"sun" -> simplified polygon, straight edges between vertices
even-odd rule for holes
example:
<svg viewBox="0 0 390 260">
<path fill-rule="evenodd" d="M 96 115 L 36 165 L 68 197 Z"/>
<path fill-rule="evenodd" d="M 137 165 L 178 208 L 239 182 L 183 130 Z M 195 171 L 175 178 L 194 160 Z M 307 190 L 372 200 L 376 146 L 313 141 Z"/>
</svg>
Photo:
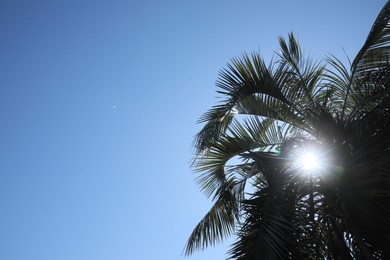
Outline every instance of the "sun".
<svg viewBox="0 0 390 260">
<path fill-rule="evenodd" d="M 306 146 L 307 147 L 302 147 L 295 149 L 294 153 L 290 156 L 293 162 L 293 167 L 297 170 L 303 173 L 309 174 L 315 174 L 321 172 L 325 169 L 325 163 L 326 157 L 324 153 L 320 147 Z"/>
<path fill-rule="evenodd" d="M 313 153 L 304 153 L 301 157 L 298 162 L 303 169 L 308 171 L 318 169 L 320 166 L 319 159 L 317 155 Z"/>
</svg>

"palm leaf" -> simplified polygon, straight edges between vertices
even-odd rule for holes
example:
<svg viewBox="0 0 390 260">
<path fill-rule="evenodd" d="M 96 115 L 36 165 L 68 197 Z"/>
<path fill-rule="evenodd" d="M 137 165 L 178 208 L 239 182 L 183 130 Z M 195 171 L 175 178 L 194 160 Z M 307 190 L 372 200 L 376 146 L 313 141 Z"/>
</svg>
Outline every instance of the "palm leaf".
<svg viewBox="0 0 390 260">
<path fill-rule="evenodd" d="M 373 25 L 369 34 L 366 41 L 361 49 L 358 53 L 352 64 L 352 75 L 357 78 L 364 77 L 367 72 L 380 68 L 383 64 L 387 64 L 390 56 L 390 22 L 389 24 L 390 16 L 390 2 L 387 2 L 379 14 Z"/>
</svg>

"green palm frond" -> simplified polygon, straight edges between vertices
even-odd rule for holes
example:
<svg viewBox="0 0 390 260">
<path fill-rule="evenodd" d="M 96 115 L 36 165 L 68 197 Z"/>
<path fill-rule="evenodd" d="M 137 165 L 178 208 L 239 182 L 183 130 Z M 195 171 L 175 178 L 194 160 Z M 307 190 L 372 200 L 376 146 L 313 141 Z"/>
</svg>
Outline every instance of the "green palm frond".
<svg viewBox="0 0 390 260">
<path fill-rule="evenodd" d="M 214 201 L 214 205 L 196 227 L 188 240 L 185 253 L 189 255 L 210 245 L 214 245 L 233 233 L 237 233 L 237 239 L 228 254 L 235 259 L 390 259 L 390 22 L 390 0 L 380 12 L 362 48 L 348 68 L 332 54 L 318 62 L 305 58 L 293 34 L 289 34 L 287 40 L 279 37 L 280 51 L 267 66 L 259 54 L 255 53 L 232 59 L 225 70 L 221 70 L 217 83 L 218 91 L 223 97 L 222 102 L 213 107 L 198 120 L 205 125 L 196 137 L 194 143 L 196 154 L 193 166 L 199 175 L 196 180 L 202 192 Z M 323 166 L 316 171 L 308 173 L 307 169 L 299 166 L 299 155 L 305 153 L 305 148 L 317 150 L 325 157 Z"/>
<path fill-rule="evenodd" d="M 226 103 L 228 104 L 214 106 L 212 109 L 207 112 L 199 119 L 198 123 L 206 122 L 205 126 L 202 129 L 195 137 L 194 144 L 197 153 L 201 153 L 201 152 L 209 147 L 213 142 L 218 141 L 218 138 L 224 133 L 234 117 L 234 104 Z"/>
<path fill-rule="evenodd" d="M 387 2 L 379 14 L 373 25 L 369 34 L 366 41 L 354 60 L 352 64 L 352 75 L 357 79 L 361 78 L 365 76 L 367 72 L 374 71 L 383 66 L 383 64 L 387 64 L 390 56 L 390 2 Z"/>
<path fill-rule="evenodd" d="M 326 70 L 327 73 L 325 77 L 326 83 L 326 87 L 331 90 L 332 95 L 328 103 L 327 110 L 331 112 L 335 119 L 343 125 L 346 118 L 345 114 L 349 115 L 349 109 L 354 107 L 356 100 L 354 100 L 354 93 L 351 89 L 357 87 L 352 81 L 350 73 L 344 65 L 339 59 L 331 55 L 326 58 L 327 63 L 331 67 Z M 360 93 L 356 93 L 357 95 Z"/>
<path fill-rule="evenodd" d="M 211 245 L 212 246 L 220 242 L 225 238 L 233 233 L 235 228 L 235 221 L 238 211 L 236 199 L 229 189 L 227 189 L 218 194 L 218 198 L 213 206 L 210 210 L 194 229 L 192 233 L 187 242 L 185 250 L 185 255 L 191 255 L 194 251 L 198 250 L 202 250 L 207 247 Z"/>
<path fill-rule="evenodd" d="M 229 254 L 232 259 L 287 259 L 291 251 L 296 251 L 293 237 L 294 231 L 291 220 L 294 214 L 294 195 L 288 187 L 287 178 L 283 178 L 283 172 L 279 172 L 270 175 L 266 183 L 266 188 L 264 186 L 249 199 L 243 202 L 244 206 L 244 214 L 245 221 L 240 228 L 237 241 L 233 244 Z"/>
<path fill-rule="evenodd" d="M 249 95 L 256 93 L 262 93 L 280 100 L 284 102 L 287 102 L 283 94 L 278 86 L 288 80 L 288 75 L 285 73 L 273 73 L 276 71 L 285 69 L 279 65 L 276 69 L 275 65 L 272 61 L 269 66 L 266 66 L 264 61 L 259 54 L 254 53 L 250 56 L 246 53 L 240 58 L 235 58 L 231 60 L 231 64 L 226 65 L 229 68 L 220 72 L 220 78 L 217 82 L 216 86 L 222 89 L 219 93 L 228 95 L 233 103 L 238 101 Z"/>
<path fill-rule="evenodd" d="M 235 157 L 247 158 L 245 154 L 256 149 L 266 149 L 270 150 L 275 147 L 281 144 L 288 132 L 284 126 L 279 124 L 275 120 L 269 119 L 261 121 L 258 117 L 252 117 L 254 118 L 247 119 L 243 125 L 239 121 L 234 120 L 232 125 L 228 128 L 228 133 L 221 137 L 217 143 L 213 143 L 211 147 L 205 152 L 197 157 L 194 163 L 197 172 L 203 173 L 197 178 L 197 182 L 203 192 L 209 197 L 226 181 L 226 177 L 225 168 L 228 161 Z"/>
<path fill-rule="evenodd" d="M 281 52 L 278 56 L 281 58 L 280 62 L 283 67 L 287 67 L 288 73 L 292 75 L 292 80 L 290 80 L 289 84 L 283 84 L 283 91 L 289 93 L 288 97 L 292 104 L 296 103 L 297 99 L 304 101 L 303 103 L 309 103 L 314 104 L 313 99 L 313 94 L 318 85 L 319 81 L 322 79 L 324 67 L 321 63 L 313 62 L 309 59 L 304 59 L 300 48 L 293 34 L 291 32 L 289 35 L 288 45 L 285 38 L 279 37 L 279 43 L 281 47 Z"/>
<path fill-rule="evenodd" d="M 302 128 L 308 127 L 307 121 L 311 117 L 318 117 L 318 110 L 313 100 L 317 85 L 322 79 L 324 67 L 318 63 L 312 63 L 301 59 L 301 51 L 295 40 L 294 36 L 290 33 L 289 38 L 289 48 L 284 40 L 280 40 L 282 55 L 279 60 L 273 61 L 267 66 L 261 56 L 255 53 L 251 55 L 244 54 L 241 58 L 234 58 L 227 66 L 228 68 L 220 72 L 219 79 L 216 84 L 219 89 L 218 93 L 224 95 L 225 97 L 221 104 L 215 106 L 207 112 L 199 119 L 198 123 L 206 123 L 204 127 L 195 138 L 195 146 L 198 152 L 202 151 L 208 148 L 212 142 L 218 139 L 226 130 L 232 121 L 233 117 L 238 114 L 245 114 L 262 116 L 293 123 Z M 310 105 L 302 106 L 298 104 L 306 104 L 309 99 Z"/>
<path fill-rule="evenodd" d="M 197 178 L 197 182 L 203 192 L 209 197 L 213 195 L 213 200 L 216 201 L 213 207 L 197 226 L 188 241 L 186 248 L 186 254 L 189 255 L 195 250 L 199 250 L 209 245 L 213 245 L 231 234 L 231 228 L 233 228 L 238 218 L 239 205 L 245 196 L 244 191 L 247 180 L 253 176 L 259 173 L 260 169 L 256 164 L 248 162 L 246 156 L 251 151 L 258 149 L 271 149 L 282 143 L 287 131 L 274 120 L 261 120 L 255 116 L 242 124 L 236 119 L 227 131 L 229 135 L 225 134 L 218 142 L 213 144 L 207 151 L 196 159 L 195 166 L 197 171 L 203 173 Z M 237 156 L 245 160 L 245 164 L 228 167 L 227 162 Z M 261 132 L 257 131 L 262 128 Z"/>
<path fill-rule="evenodd" d="M 238 59 L 233 59 L 232 64 L 228 64 L 229 70 L 220 71 L 220 79 L 216 84 L 222 90 L 218 92 L 227 96 L 222 105 L 215 106 L 201 117 L 199 123 L 207 122 L 204 127 L 195 138 L 195 146 L 199 152 L 209 147 L 211 143 L 219 138 L 226 130 L 235 115 L 244 111 L 240 109 L 240 102 L 253 95 L 258 94 L 263 94 L 281 101 L 286 101 L 276 85 L 279 82 L 286 79 L 274 79 L 271 73 L 265 65 L 263 60 L 257 55 L 253 54 L 251 59 L 248 55 L 244 55 L 242 60 Z M 278 75 L 285 75 L 287 74 L 281 73 Z"/>
</svg>

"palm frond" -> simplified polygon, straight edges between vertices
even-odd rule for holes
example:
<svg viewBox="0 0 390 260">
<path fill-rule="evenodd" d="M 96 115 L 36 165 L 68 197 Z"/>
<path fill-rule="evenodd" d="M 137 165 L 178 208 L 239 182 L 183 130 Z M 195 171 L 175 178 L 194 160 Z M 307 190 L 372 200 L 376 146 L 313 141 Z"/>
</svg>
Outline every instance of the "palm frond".
<svg viewBox="0 0 390 260">
<path fill-rule="evenodd" d="M 222 102 L 213 107 L 200 118 L 198 122 L 206 124 L 195 138 L 196 156 L 193 165 L 200 175 L 196 180 L 201 190 L 216 203 L 195 228 L 187 243 L 185 254 L 189 255 L 210 245 L 214 245 L 235 232 L 239 236 L 229 252 L 232 259 L 390 259 L 390 79 L 390 1 L 388 1 L 378 16 L 365 43 L 348 69 L 339 59 L 330 54 L 324 61 L 314 62 L 304 56 L 293 34 L 289 34 L 287 40 L 279 37 L 280 51 L 267 66 L 259 54 L 244 54 L 238 58 L 234 58 L 220 74 L 216 84 L 223 98 Z M 305 147 L 320 151 L 326 158 L 320 170 L 309 172 L 301 167 L 294 156 L 305 151 Z M 252 185 L 248 194 L 247 184 Z"/>
<path fill-rule="evenodd" d="M 226 97 L 221 104 L 215 106 L 207 112 L 199 119 L 198 123 L 206 123 L 204 127 L 196 137 L 194 142 L 197 152 L 207 149 L 213 141 L 217 140 L 226 130 L 231 122 L 233 117 L 238 114 L 248 114 L 269 117 L 280 120 L 289 121 L 303 128 L 305 123 L 299 123 L 312 116 L 319 117 L 316 113 L 316 106 L 313 101 L 313 97 L 316 92 L 317 83 L 322 80 L 323 72 L 323 66 L 319 63 L 311 63 L 301 59 L 301 51 L 293 35 L 289 34 L 289 48 L 285 40 L 280 39 L 280 43 L 282 51 L 281 61 L 273 61 L 267 66 L 262 58 L 259 54 L 255 53 L 251 55 L 244 54 L 241 58 L 235 58 L 227 65 L 227 69 L 221 71 L 216 86 L 220 88 L 219 93 Z M 310 106 L 300 107 L 299 103 L 304 104 L 310 101 Z M 252 101 L 256 101 L 255 105 Z"/>
<path fill-rule="evenodd" d="M 232 259 L 287 259 L 291 251 L 295 251 L 294 239 L 291 238 L 294 232 L 291 220 L 293 217 L 294 205 L 294 196 L 287 187 L 285 182 L 289 178 L 279 179 L 283 174 L 274 174 L 272 179 L 268 179 L 267 186 L 258 191 L 251 199 L 244 201 L 245 222 L 240 228 L 237 241 L 233 244 L 229 254 Z"/>
<path fill-rule="evenodd" d="M 354 79 L 358 79 L 364 77 L 367 72 L 374 71 L 381 67 L 388 62 L 390 55 L 390 2 L 387 2 L 379 14 L 373 25 L 369 34 L 366 41 L 354 60 L 351 68 Z"/>
<path fill-rule="evenodd" d="M 213 246 L 220 242 L 225 238 L 233 233 L 235 228 L 235 221 L 238 211 L 236 199 L 229 189 L 226 189 L 218 194 L 218 199 L 210 210 L 194 229 L 187 242 L 185 249 L 185 255 L 190 255 L 197 250 L 202 250 L 210 245 Z"/>
</svg>

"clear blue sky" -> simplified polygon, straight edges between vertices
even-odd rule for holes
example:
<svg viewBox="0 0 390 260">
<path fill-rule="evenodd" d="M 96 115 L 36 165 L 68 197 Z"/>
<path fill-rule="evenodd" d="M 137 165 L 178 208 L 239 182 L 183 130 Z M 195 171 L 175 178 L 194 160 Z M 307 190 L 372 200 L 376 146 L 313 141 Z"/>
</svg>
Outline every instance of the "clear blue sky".
<svg viewBox="0 0 390 260">
<path fill-rule="evenodd" d="M 181 254 L 186 241 L 193 228 L 208 210 L 211 204 L 199 191 L 190 168 L 192 138 L 201 127 L 195 123 L 199 116 L 217 102 L 214 85 L 218 72 L 229 59 L 242 53 L 260 50 L 267 59 L 277 50 L 277 36 L 295 32 L 306 54 L 319 58 L 330 52 L 345 60 L 344 48 L 351 60 L 362 45 L 376 16 L 384 4 L 385 0 L 274 1 L 246 0 L 242 1 L 224 0 L 201 1 L 197 0 L 165 1 L 70 0 L 36 1 L 0 0 L 0 9 L 0 260 L 65 260 L 186 259 Z M 228 244 L 196 254 L 188 259 L 224 259 Z"/>
</svg>

